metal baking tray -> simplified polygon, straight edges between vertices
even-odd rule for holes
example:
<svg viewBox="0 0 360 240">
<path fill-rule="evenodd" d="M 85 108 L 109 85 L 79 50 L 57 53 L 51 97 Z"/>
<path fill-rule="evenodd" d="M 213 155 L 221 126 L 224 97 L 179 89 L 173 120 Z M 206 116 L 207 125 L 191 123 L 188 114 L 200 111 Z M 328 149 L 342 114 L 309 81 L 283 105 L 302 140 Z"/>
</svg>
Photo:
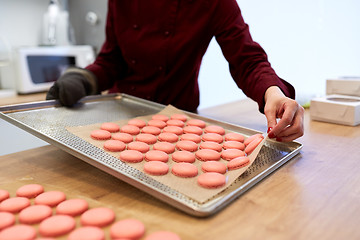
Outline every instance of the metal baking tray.
<svg viewBox="0 0 360 240">
<path fill-rule="evenodd" d="M 238 178 L 231 186 L 205 203 L 200 203 L 155 180 L 142 172 L 135 169 L 107 153 L 67 131 L 66 127 L 86 125 L 103 122 L 134 118 L 134 117 L 154 114 L 162 110 L 166 106 L 124 94 L 114 94 L 110 95 L 89 96 L 83 99 L 73 108 L 61 107 L 58 102 L 54 100 L 0 107 L 0 117 L 12 124 L 96 167 L 177 208 L 193 216 L 203 217 L 212 215 L 225 207 L 249 189 L 295 156 L 302 149 L 302 144 L 296 142 L 282 143 L 270 140 L 266 141 L 254 162 L 245 173 Z M 228 130 L 238 132 L 246 136 L 252 135 L 259 132 L 254 130 L 204 117 L 189 112 L 185 112 L 191 117 L 201 119 L 209 123 L 219 125 Z"/>
</svg>

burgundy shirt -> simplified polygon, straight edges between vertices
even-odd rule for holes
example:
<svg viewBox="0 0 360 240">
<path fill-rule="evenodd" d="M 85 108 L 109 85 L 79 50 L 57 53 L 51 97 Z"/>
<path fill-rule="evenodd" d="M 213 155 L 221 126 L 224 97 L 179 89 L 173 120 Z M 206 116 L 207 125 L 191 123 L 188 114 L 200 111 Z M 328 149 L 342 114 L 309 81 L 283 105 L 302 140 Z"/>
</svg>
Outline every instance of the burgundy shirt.
<svg viewBox="0 0 360 240">
<path fill-rule="evenodd" d="M 204 55 L 212 38 L 215 37 L 222 50 L 224 56 L 228 62 L 231 75 L 239 88 L 249 97 L 258 102 L 260 111 L 263 111 L 264 103 L 263 97 L 267 88 L 274 85 L 279 86 L 286 95 L 295 98 L 295 90 L 290 84 L 279 78 L 271 67 L 266 54 L 259 44 L 253 41 L 250 35 L 248 26 L 243 19 L 236 0 L 109 0 L 106 28 L 106 40 L 95 62 L 86 68 L 95 74 L 98 80 L 100 92 L 111 88 L 110 92 L 121 92 L 147 99 L 167 105 L 171 104 L 183 110 L 195 111 L 199 104 L 199 97 L 198 76 L 201 62 Z M 221 87 L 221 79 L 219 79 L 219 87 Z"/>
</svg>

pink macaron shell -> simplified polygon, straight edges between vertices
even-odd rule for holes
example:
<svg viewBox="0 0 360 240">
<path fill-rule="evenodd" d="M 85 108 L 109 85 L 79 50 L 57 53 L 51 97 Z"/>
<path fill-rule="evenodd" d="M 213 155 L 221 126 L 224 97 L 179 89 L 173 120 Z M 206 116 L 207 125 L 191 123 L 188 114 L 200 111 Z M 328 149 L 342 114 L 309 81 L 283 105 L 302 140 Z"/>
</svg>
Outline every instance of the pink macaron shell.
<svg viewBox="0 0 360 240">
<path fill-rule="evenodd" d="M 221 156 L 222 155 L 218 152 L 214 150 L 210 149 L 200 149 L 202 150 L 198 150 L 195 154 L 197 159 L 201 161 L 219 161 Z"/>
<path fill-rule="evenodd" d="M 154 135 L 156 135 L 156 136 L 160 134 L 161 133 L 161 129 L 157 127 L 153 126 L 147 126 L 143 128 L 141 132 L 142 133 L 146 133 Z"/>
<path fill-rule="evenodd" d="M 205 142 L 201 142 L 199 146 L 200 149 L 210 149 L 214 150 L 218 152 L 221 152 L 222 150 L 222 145 L 216 142 L 208 141 L 203 141 Z"/>
<path fill-rule="evenodd" d="M 173 143 L 177 142 L 179 140 L 179 136 L 174 133 L 166 132 L 164 132 L 160 134 L 159 133 L 158 140 L 161 141 Z"/>
<path fill-rule="evenodd" d="M 120 128 L 120 132 L 127 133 L 131 135 L 136 135 L 140 133 L 140 128 L 136 126 L 132 125 L 125 125 Z"/>
<path fill-rule="evenodd" d="M 125 219 L 115 222 L 110 228 L 110 234 L 112 239 L 132 239 L 134 240 L 139 239 L 144 236 L 145 232 L 145 225 L 140 221 L 136 219 L 128 218 L 129 219 Z"/>
<path fill-rule="evenodd" d="M 166 122 L 167 126 L 173 126 L 184 127 L 184 125 L 185 125 L 183 121 L 175 119 L 171 119 Z"/>
<path fill-rule="evenodd" d="M 139 152 L 141 151 L 133 150 L 125 150 L 121 152 L 119 158 L 121 161 L 131 163 L 138 163 L 142 161 L 143 161 L 144 157 L 143 153 Z"/>
<path fill-rule="evenodd" d="M 201 142 L 201 137 L 199 135 L 191 133 L 187 133 L 182 135 L 181 134 L 180 140 L 185 140 L 192 141 L 198 144 L 199 143 Z"/>
<path fill-rule="evenodd" d="M 0 234 L 0 240 L 34 240 L 36 237 L 37 233 L 35 228 L 31 226 L 23 224 L 19 224 L 7 228 L 1 231 Z"/>
<path fill-rule="evenodd" d="M 206 127 L 205 126 L 204 132 L 207 133 L 216 133 L 220 135 L 224 135 L 225 133 L 225 129 L 223 127 L 215 125 L 210 125 Z"/>
<path fill-rule="evenodd" d="M 95 140 L 106 140 L 111 139 L 111 133 L 109 131 L 98 129 L 94 130 L 90 133 L 91 138 Z"/>
<path fill-rule="evenodd" d="M 175 233 L 168 231 L 157 231 L 152 233 L 145 238 L 145 240 L 181 240 L 181 238 Z"/>
<path fill-rule="evenodd" d="M 194 134 L 198 135 L 202 135 L 203 133 L 203 132 L 202 128 L 195 126 L 186 126 L 183 128 L 183 132 L 186 133 Z"/>
<path fill-rule="evenodd" d="M 221 154 L 221 158 L 225 160 L 229 161 L 237 157 L 240 157 L 245 156 L 245 152 L 241 150 L 237 149 L 225 149 L 227 150 L 223 150 Z"/>
<path fill-rule="evenodd" d="M 218 143 L 222 143 L 223 142 L 223 138 L 220 134 L 214 133 L 206 133 L 202 135 L 202 140 L 205 141 L 213 141 Z"/>
<path fill-rule="evenodd" d="M 155 135 L 147 133 L 141 133 L 137 135 L 135 139 L 137 141 L 143 142 L 149 144 L 153 144 L 157 142 L 157 137 Z"/>
<path fill-rule="evenodd" d="M 135 118 L 136 119 L 131 119 L 126 123 L 129 125 L 133 125 L 138 127 L 141 128 L 145 127 L 147 124 L 144 120 L 139 119 Z"/>
<path fill-rule="evenodd" d="M 172 167 L 172 173 L 175 175 L 179 177 L 188 178 L 194 177 L 198 175 L 198 171 L 197 167 L 193 164 L 184 162 L 179 162 L 181 163 L 175 163 Z"/>
<path fill-rule="evenodd" d="M 257 138 L 256 138 L 248 144 L 245 148 L 245 150 L 244 150 L 247 155 L 250 155 L 261 142 L 264 139 L 259 137 Z"/>
<path fill-rule="evenodd" d="M 168 116 L 161 114 L 156 114 L 152 116 L 152 119 L 156 120 L 160 120 L 166 122 L 170 119 Z"/>
<path fill-rule="evenodd" d="M 187 125 L 190 126 L 196 126 L 201 128 L 205 128 L 206 124 L 203 120 L 197 119 L 190 119 L 189 121 L 188 119 Z"/>
<path fill-rule="evenodd" d="M 147 143 L 138 141 L 133 141 L 135 142 L 132 142 L 127 145 L 127 149 L 130 150 L 136 150 L 142 153 L 145 153 L 150 150 L 150 146 Z"/>
<path fill-rule="evenodd" d="M 227 133 L 225 136 L 225 141 L 233 141 L 244 142 L 245 138 L 242 134 L 234 132 L 229 132 L 231 133 Z"/>
<path fill-rule="evenodd" d="M 9 227 L 14 225 L 16 221 L 15 215 L 13 213 L 7 212 L 0 212 L 0 233 L 1 231 L 1 230 Z"/>
<path fill-rule="evenodd" d="M 148 161 L 160 161 L 165 163 L 168 162 L 169 156 L 168 154 L 162 151 L 158 150 L 151 150 L 147 152 L 146 152 L 145 156 L 145 160 Z"/>
<path fill-rule="evenodd" d="M 176 126 L 168 126 L 164 128 L 163 131 L 164 132 L 168 132 L 173 133 L 177 135 L 179 135 L 183 134 L 183 128 Z"/>
<path fill-rule="evenodd" d="M 158 176 L 167 174 L 169 170 L 169 166 L 165 163 L 160 161 L 149 161 L 151 162 L 146 162 L 144 165 L 144 171 L 149 174 Z"/>
<path fill-rule="evenodd" d="M 88 210 L 81 215 L 80 220 L 82 226 L 89 226 L 104 227 L 110 225 L 115 219 L 115 214 L 113 210 L 109 208 L 103 207 L 96 207 L 98 208 L 93 208 Z"/>
<path fill-rule="evenodd" d="M 118 140 L 123 142 L 125 143 L 129 143 L 133 141 L 134 139 L 133 135 L 126 133 L 116 133 L 112 135 L 112 139 L 114 140 Z"/>
<path fill-rule="evenodd" d="M 32 205 L 22 210 L 19 214 L 19 221 L 24 224 L 34 224 L 39 223 L 52 215 L 52 208 L 46 205 Z"/>
<path fill-rule="evenodd" d="M 158 150 L 163 151 L 168 154 L 170 154 L 174 152 L 175 150 L 175 145 L 171 143 L 167 142 L 158 142 L 153 145 L 153 150 Z"/>
<path fill-rule="evenodd" d="M 57 240 L 57 238 L 53 237 L 39 237 L 34 240 Z"/>
<path fill-rule="evenodd" d="M 180 120 L 184 122 L 186 122 L 188 120 L 188 116 L 184 114 L 175 114 L 171 115 L 170 119 L 175 119 Z"/>
<path fill-rule="evenodd" d="M 246 166 L 250 163 L 250 159 L 249 158 L 245 156 L 246 157 L 238 157 L 233 159 L 227 163 L 227 167 L 229 170 L 233 170 L 241 168 Z"/>
<path fill-rule="evenodd" d="M 105 234 L 103 230 L 101 228 L 92 226 L 87 226 L 85 227 L 80 227 L 72 231 L 69 235 L 67 239 L 68 240 L 105 240 Z"/>
<path fill-rule="evenodd" d="M 40 204 L 47 205 L 51 207 L 55 207 L 56 206 L 60 203 L 66 200 L 66 196 L 64 192 L 60 191 L 48 191 L 38 195 L 35 199 L 35 204 L 39 205 Z"/>
<path fill-rule="evenodd" d="M 105 141 L 103 146 L 105 150 L 112 152 L 119 152 L 123 151 L 126 147 L 126 144 L 124 142 L 117 140 L 107 140 Z"/>
<path fill-rule="evenodd" d="M 184 150 L 192 152 L 194 152 L 198 149 L 198 145 L 195 142 L 186 140 L 181 140 L 176 143 L 176 149 L 180 150 Z"/>
<path fill-rule="evenodd" d="M 120 128 L 119 125 L 116 124 L 111 122 L 104 122 L 106 123 L 102 123 L 100 127 L 100 129 L 108 131 L 111 133 L 119 132 Z"/>
<path fill-rule="evenodd" d="M 245 148 L 245 147 L 244 143 L 237 141 L 225 141 L 223 144 L 223 148 L 226 149 L 238 149 L 243 151 Z"/>
<path fill-rule="evenodd" d="M 0 202 L 2 202 L 4 200 L 9 198 L 10 196 L 9 192 L 6 190 L 0 189 Z"/>
<path fill-rule="evenodd" d="M 39 232 L 42 236 L 47 237 L 58 237 L 66 234 L 72 231 L 76 226 L 76 222 L 74 218 L 70 216 L 66 215 L 54 215 L 42 221 L 39 226 Z"/>
<path fill-rule="evenodd" d="M 161 120 L 151 119 L 153 120 L 149 120 L 148 123 L 148 125 L 151 126 L 157 127 L 161 129 L 162 129 L 167 126 L 166 122 L 165 122 Z"/>
<path fill-rule="evenodd" d="M 212 189 L 213 188 L 217 188 L 221 187 L 225 185 L 227 180 L 225 175 L 215 172 L 208 172 L 201 174 L 198 178 L 198 184 L 203 187 L 206 188 Z"/>
<path fill-rule="evenodd" d="M 21 197 L 33 198 L 44 192 L 44 189 L 42 185 L 38 184 L 28 184 L 22 186 L 16 190 L 16 196 Z"/>
<path fill-rule="evenodd" d="M 250 136 L 244 140 L 244 143 L 246 146 L 255 139 L 258 138 L 262 138 L 263 140 L 264 136 L 262 134 L 258 133 L 259 134 L 255 134 Z"/>
<path fill-rule="evenodd" d="M 29 199 L 24 197 L 13 197 L 3 200 L 0 204 L 0 212 L 3 211 L 13 213 L 17 213 L 19 212 L 30 205 L 31 203 Z"/>
<path fill-rule="evenodd" d="M 203 172 L 215 172 L 223 174 L 225 174 L 227 170 L 227 168 L 225 164 L 219 161 L 205 161 L 201 166 Z"/>
<path fill-rule="evenodd" d="M 56 214 L 69 215 L 74 217 L 80 215 L 87 210 L 88 210 L 89 206 L 87 202 L 83 199 L 68 199 L 70 200 L 66 200 L 57 205 L 56 210 Z"/>
<path fill-rule="evenodd" d="M 186 151 L 182 150 L 184 151 L 177 151 L 172 154 L 172 160 L 175 162 L 183 162 L 194 163 L 196 159 L 195 156 L 196 155 L 192 152 Z"/>
</svg>

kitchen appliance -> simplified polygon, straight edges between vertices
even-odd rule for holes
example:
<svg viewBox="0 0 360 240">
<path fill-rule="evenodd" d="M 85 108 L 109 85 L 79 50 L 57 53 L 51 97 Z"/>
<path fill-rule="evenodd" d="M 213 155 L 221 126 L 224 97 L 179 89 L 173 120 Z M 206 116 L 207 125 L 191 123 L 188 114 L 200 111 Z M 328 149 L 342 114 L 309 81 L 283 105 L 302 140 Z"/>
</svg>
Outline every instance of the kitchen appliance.
<svg viewBox="0 0 360 240">
<path fill-rule="evenodd" d="M 74 33 L 69 20 L 69 14 L 67 10 L 62 10 L 58 0 L 50 0 L 48 7 L 47 12 L 45 12 L 43 17 L 42 34 L 42 45 L 49 46 L 56 46 L 71 45 L 75 44 L 75 40 Z"/>
<path fill-rule="evenodd" d="M 36 92 L 47 91 L 59 77 L 67 68 L 72 66 L 81 67 L 85 67 L 93 62 L 95 58 L 95 53 L 93 47 L 86 45 L 79 45 L 75 46 L 63 46 L 41 47 L 21 47 L 14 50 L 14 55 L 12 63 L 2 69 L 1 75 L 2 85 L 5 88 L 15 88 L 18 93 L 23 94 Z"/>
</svg>

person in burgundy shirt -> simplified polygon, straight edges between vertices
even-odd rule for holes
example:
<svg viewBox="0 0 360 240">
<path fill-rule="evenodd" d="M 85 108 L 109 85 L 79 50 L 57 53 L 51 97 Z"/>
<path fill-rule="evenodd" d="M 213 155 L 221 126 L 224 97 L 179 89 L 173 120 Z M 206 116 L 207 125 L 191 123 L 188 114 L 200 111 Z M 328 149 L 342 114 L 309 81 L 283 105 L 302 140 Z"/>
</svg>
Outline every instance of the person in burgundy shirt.
<svg viewBox="0 0 360 240">
<path fill-rule="evenodd" d="M 195 112 L 199 104 L 199 96 L 198 75 L 202 59 L 212 38 L 215 37 L 229 65 L 230 72 L 238 87 L 249 97 L 258 103 L 260 111 L 267 116 L 270 137 L 274 137 L 282 141 L 291 141 L 303 135 L 303 118 L 304 110 L 295 100 L 295 90 L 289 83 L 278 77 L 268 61 L 266 54 L 259 44 L 253 41 L 247 24 L 243 20 L 239 7 L 236 0 L 136 0 L 129 1 L 109 0 L 106 28 L 106 40 L 94 63 L 84 69 L 70 68 L 56 81 L 47 94 L 47 99 L 59 99 L 60 103 L 66 106 L 72 106 L 81 98 L 87 95 L 96 94 L 108 89 L 110 93 L 121 92 L 164 104 L 171 104 L 178 108 Z"/>
</svg>

